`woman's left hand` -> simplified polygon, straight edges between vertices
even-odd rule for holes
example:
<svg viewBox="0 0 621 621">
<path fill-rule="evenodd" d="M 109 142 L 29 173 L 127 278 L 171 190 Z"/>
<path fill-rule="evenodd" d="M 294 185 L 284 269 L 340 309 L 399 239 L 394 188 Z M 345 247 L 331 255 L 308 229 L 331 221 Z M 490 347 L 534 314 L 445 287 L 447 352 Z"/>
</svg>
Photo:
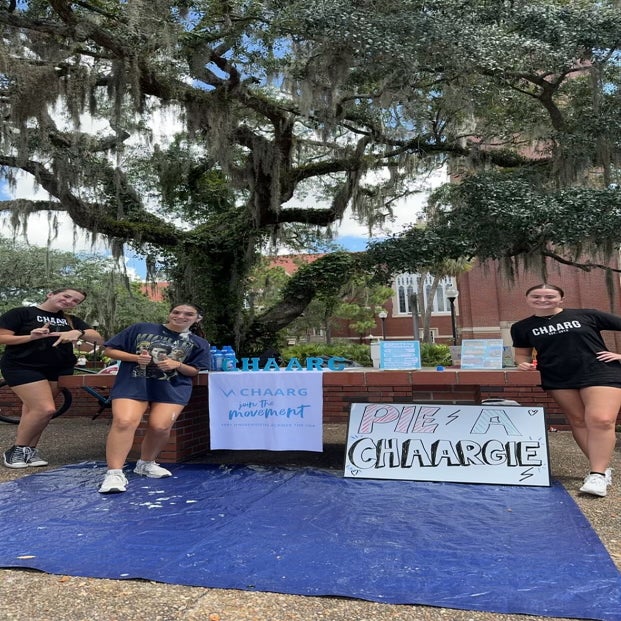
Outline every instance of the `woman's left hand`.
<svg viewBox="0 0 621 621">
<path fill-rule="evenodd" d="M 604 362 L 621 361 L 621 354 L 613 352 L 607 351 L 601 351 L 596 354 L 597 359 Z"/>
<path fill-rule="evenodd" d="M 178 369 L 183 364 L 179 361 L 166 356 L 160 360 L 156 361 L 155 363 L 160 370 L 167 372 L 173 371 Z"/>
</svg>

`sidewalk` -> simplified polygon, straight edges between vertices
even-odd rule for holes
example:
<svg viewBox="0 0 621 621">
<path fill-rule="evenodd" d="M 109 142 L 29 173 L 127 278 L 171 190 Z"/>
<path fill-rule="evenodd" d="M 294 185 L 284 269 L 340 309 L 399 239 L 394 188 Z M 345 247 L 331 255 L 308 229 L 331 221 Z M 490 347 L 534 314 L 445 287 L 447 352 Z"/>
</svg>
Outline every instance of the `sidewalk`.
<svg viewBox="0 0 621 621">
<path fill-rule="evenodd" d="M 442 619 L 453 621 L 550 621 L 551 617 L 537 617 L 521 615 L 505 615 L 418 606 L 399 606 L 328 597 L 306 597 L 281 594 L 199 588 L 132 580 L 118 581 L 43 574 L 37 571 L 0 569 L 0 619 L 5 621 L 147 621 L 428 621 Z M 621 567 L 621 448 L 617 447 L 613 465 L 616 469 L 617 478 L 607 498 L 581 497 L 577 493 L 585 473 L 585 461 L 567 431 L 548 434 L 553 476 L 565 485 L 605 544 L 617 566 Z M 50 468 L 83 461 L 103 461 L 109 420 L 65 419 L 61 417 L 51 423 L 39 448 L 50 462 Z M 345 427 L 328 424 L 324 430 L 326 453 L 302 455 L 306 466 L 340 467 L 343 459 Z M 251 460 L 285 465 L 292 454 L 256 454 L 227 452 L 206 455 L 202 462 Z M 0 482 L 9 481 L 44 469 L 13 470 L 0 466 Z M 4 451 L 11 443 L 15 432 L 15 426 L 0 423 L 0 445 Z"/>
</svg>

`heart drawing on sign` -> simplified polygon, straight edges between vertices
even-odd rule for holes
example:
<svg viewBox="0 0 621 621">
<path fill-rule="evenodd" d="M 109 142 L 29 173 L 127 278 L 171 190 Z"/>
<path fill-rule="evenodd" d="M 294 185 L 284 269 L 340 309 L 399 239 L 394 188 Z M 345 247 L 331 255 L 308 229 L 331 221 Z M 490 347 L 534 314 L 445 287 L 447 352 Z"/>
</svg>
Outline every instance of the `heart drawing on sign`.
<svg viewBox="0 0 621 621">
<path fill-rule="evenodd" d="M 538 412 L 538 410 L 529 409 L 528 412 L 530 416 L 533 416 L 537 414 Z"/>
</svg>

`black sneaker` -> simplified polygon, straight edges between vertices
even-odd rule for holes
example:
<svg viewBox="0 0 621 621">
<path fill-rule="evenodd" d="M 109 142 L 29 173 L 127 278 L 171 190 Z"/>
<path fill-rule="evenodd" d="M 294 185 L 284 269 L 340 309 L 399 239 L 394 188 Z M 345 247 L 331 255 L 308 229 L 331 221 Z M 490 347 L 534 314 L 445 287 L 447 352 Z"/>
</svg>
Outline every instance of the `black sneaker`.
<svg viewBox="0 0 621 621">
<path fill-rule="evenodd" d="M 4 452 L 4 464 L 6 467 L 15 469 L 28 467 L 28 460 L 31 450 L 29 447 L 15 446 L 14 444 L 11 448 Z"/>
</svg>

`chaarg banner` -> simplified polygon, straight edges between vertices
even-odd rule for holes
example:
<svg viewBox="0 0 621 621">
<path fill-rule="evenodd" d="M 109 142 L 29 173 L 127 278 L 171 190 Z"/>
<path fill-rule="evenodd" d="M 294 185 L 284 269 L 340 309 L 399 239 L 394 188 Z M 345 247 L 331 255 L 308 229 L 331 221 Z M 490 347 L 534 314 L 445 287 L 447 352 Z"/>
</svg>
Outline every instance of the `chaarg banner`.
<svg viewBox="0 0 621 621">
<path fill-rule="evenodd" d="M 550 486 L 548 447 L 543 408 L 493 404 L 463 405 L 360 403 L 352 404 L 348 429 L 344 476 L 353 478 L 390 479 L 538 486 Z"/>
<path fill-rule="evenodd" d="M 233 372 L 210 373 L 208 378 L 209 394 L 210 449 L 288 451 L 292 450 L 322 452 L 323 448 L 323 397 L 321 372 L 282 372 L 260 373 L 239 371 Z"/>
</svg>

